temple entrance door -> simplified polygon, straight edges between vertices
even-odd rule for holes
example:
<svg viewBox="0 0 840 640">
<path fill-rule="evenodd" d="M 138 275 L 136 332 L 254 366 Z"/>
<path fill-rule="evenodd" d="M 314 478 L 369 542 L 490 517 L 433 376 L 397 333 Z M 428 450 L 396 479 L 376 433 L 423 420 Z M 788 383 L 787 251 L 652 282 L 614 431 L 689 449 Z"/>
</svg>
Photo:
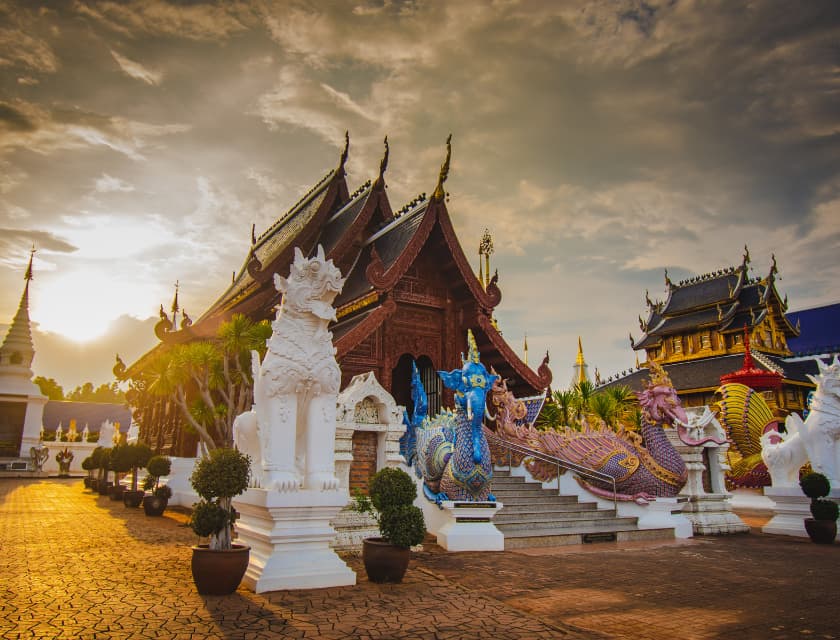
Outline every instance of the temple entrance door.
<svg viewBox="0 0 840 640">
<path fill-rule="evenodd" d="M 413 416 L 414 405 L 411 396 L 411 364 L 414 359 L 411 354 L 403 354 L 399 359 L 397 365 L 392 371 L 392 388 L 391 392 L 397 404 L 405 406 L 409 414 Z M 416 362 L 428 399 L 429 415 L 434 416 L 441 410 L 441 400 L 442 384 L 435 367 L 428 356 L 423 355 L 418 358 Z"/>
</svg>

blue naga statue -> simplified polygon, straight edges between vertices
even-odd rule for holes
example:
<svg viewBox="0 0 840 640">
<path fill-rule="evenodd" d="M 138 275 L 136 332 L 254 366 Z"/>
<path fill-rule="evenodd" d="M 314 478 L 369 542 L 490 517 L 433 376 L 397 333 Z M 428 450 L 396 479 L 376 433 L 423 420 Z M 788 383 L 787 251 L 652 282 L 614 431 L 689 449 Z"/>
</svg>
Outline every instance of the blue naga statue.
<svg viewBox="0 0 840 640">
<path fill-rule="evenodd" d="M 409 465 L 413 464 L 418 477 L 422 477 L 424 496 L 438 504 L 445 500 L 464 501 L 496 501 L 490 490 L 492 465 L 489 447 L 482 428 L 486 397 L 498 376 L 489 374 L 479 360 L 478 352 L 472 332 L 468 332 L 469 353 L 461 368 L 448 372 L 438 372 L 446 387 L 455 390 L 456 410 L 444 410 L 431 420 L 428 416 L 428 401 L 416 365 L 413 365 L 412 382 L 413 415 L 404 414 L 406 433 L 401 441 L 401 450 Z"/>
</svg>

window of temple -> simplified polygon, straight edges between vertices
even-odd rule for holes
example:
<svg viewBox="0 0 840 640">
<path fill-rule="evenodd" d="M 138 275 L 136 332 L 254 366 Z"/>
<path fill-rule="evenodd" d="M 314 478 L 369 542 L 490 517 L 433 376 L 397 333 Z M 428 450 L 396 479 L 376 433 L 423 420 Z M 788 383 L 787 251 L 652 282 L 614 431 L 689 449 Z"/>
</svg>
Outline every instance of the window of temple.
<svg viewBox="0 0 840 640">
<path fill-rule="evenodd" d="M 796 389 L 788 388 L 785 392 L 787 403 L 798 403 L 798 398 Z"/>
<path fill-rule="evenodd" d="M 422 356 L 417 360 L 417 364 L 421 379 L 427 394 L 428 402 L 428 416 L 435 416 L 441 410 L 441 402 L 442 382 L 430 358 Z"/>
<path fill-rule="evenodd" d="M 672 340 L 672 348 L 675 355 L 683 353 L 682 338 L 678 336 L 674 336 Z"/>
<path fill-rule="evenodd" d="M 733 335 L 733 344 L 735 345 L 739 345 L 743 344 L 743 338 L 742 334 L 738 333 Z"/>
<path fill-rule="evenodd" d="M 700 334 L 701 349 L 711 349 L 711 337 L 709 332 L 704 332 Z"/>
</svg>

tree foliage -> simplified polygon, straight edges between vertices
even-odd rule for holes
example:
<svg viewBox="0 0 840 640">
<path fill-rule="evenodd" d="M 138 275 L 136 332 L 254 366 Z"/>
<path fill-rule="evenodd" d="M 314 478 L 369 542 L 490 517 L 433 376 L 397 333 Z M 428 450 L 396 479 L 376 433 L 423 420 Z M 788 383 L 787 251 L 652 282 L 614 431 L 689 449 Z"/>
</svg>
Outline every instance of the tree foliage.
<svg viewBox="0 0 840 640">
<path fill-rule="evenodd" d="M 269 321 L 255 323 L 243 315 L 237 314 L 221 326 L 215 338 L 176 346 L 160 354 L 132 387 L 137 391 L 174 400 L 179 408 L 185 421 L 198 435 L 207 450 L 232 446 L 232 427 L 235 417 L 251 407 L 253 400 L 253 381 L 251 371 L 251 351 L 255 350 L 262 356 L 265 351 L 267 338 L 272 334 Z"/>
<path fill-rule="evenodd" d="M 82 385 L 78 386 L 66 395 L 65 399 L 70 401 L 123 404 L 126 402 L 125 393 L 118 388 L 118 383 L 115 381 L 109 384 L 104 383 L 95 388 L 92 382 L 86 382 Z"/>
<path fill-rule="evenodd" d="M 584 424 L 603 424 L 615 430 L 622 427 L 629 430 L 638 430 L 641 416 L 635 396 L 628 386 L 618 385 L 599 390 L 590 381 L 584 381 L 567 390 L 555 391 L 544 405 L 535 423 L 537 427 L 542 429 L 553 428 L 557 429 L 565 427 L 580 430 Z"/>
<path fill-rule="evenodd" d="M 65 400 L 63 388 L 54 378 L 46 378 L 42 376 L 37 376 L 32 380 L 39 388 L 42 395 L 46 396 L 49 400 L 60 401 Z"/>
</svg>

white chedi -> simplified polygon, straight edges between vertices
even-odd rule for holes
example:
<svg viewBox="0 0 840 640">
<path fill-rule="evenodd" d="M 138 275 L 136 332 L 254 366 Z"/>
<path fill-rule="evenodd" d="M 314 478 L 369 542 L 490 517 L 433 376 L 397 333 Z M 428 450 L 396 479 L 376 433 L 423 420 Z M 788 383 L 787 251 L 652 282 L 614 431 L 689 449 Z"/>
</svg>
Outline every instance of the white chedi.
<svg viewBox="0 0 840 640">
<path fill-rule="evenodd" d="M 307 260 L 297 247 L 288 279 L 275 274 L 275 285 L 282 297 L 267 345 L 267 352 L 261 364 L 257 352 L 251 352 L 254 383 L 254 408 L 236 418 L 233 429 L 235 446 L 252 458 L 252 486 L 283 492 L 304 490 L 335 490 L 340 486 L 335 474 L 335 453 L 336 405 L 340 383 L 340 373 L 328 324 L 336 317 L 332 302 L 345 284 L 341 274 L 331 261 L 325 260 L 323 248 L 319 246 L 315 257 Z"/>
<path fill-rule="evenodd" d="M 769 431 L 763 434 L 761 439 L 762 447 L 761 455 L 770 473 L 773 487 L 798 487 L 799 469 L 809 460 L 814 471 L 824 474 L 829 480 L 832 487 L 840 488 L 840 363 L 836 355 L 830 367 L 818 358 L 819 375 L 809 377 L 817 386 L 812 399 L 808 416 L 804 422 L 797 414 L 790 414 L 785 421 L 786 434 L 781 434 L 775 431 Z"/>
</svg>

